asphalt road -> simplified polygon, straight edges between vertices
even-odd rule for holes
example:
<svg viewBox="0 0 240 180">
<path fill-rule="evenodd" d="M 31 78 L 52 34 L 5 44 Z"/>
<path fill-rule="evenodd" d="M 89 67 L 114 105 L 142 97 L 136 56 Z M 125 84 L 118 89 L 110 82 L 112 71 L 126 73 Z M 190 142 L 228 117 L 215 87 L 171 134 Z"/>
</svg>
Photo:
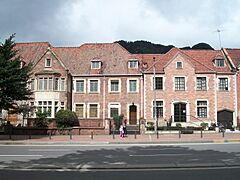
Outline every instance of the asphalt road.
<svg viewBox="0 0 240 180">
<path fill-rule="evenodd" d="M 161 177 L 161 179 L 200 179 L 200 177 L 206 179 L 232 179 L 240 176 L 240 144 L 198 144 L 158 145 L 140 144 L 130 145 L 124 144 L 109 145 L 105 144 L 71 145 L 66 145 L 54 146 L 50 145 L 40 146 L 36 145 L 32 146 L 22 145 L 0 145 L 0 180 L 16 179 L 22 179 L 21 176 L 26 180 L 28 177 L 35 180 L 40 179 L 67 179 L 68 176 L 72 179 L 103 179 L 132 179 L 146 179 L 149 177 L 153 178 Z"/>
</svg>

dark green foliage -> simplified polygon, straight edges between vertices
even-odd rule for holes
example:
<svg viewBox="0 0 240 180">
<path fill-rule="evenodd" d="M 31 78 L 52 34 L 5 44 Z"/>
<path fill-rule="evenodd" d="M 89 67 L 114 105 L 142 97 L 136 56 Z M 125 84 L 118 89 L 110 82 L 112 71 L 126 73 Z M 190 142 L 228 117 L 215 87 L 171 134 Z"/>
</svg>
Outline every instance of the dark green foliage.
<svg viewBox="0 0 240 180">
<path fill-rule="evenodd" d="M 192 48 L 189 46 L 181 48 L 183 50 L 214 50 L 214 48 L 212 48 L 209 44 L 205 43 L 199 43 L 193 46 L 192 47 Z"/>
<path fill-rule="evenodd" d="M 58 128 L 65 128 L 72 127 L 77 120 L 78 122 L 78 119 L 76 113 L 69 110 L 61 110 L 57 112 L 56 115 L 56 123 Z"/>
<path fill-rule="evenodd" d="M 117 115 L 113 117 L 116 130 L 118 130 L 119 129 L 121 124 L 122 124 L 123 118 L 125 116 L 121 115 Z"/>
<path fill-rule="evenodd" d="M 192 45 L 192 49 L 206 50 L 214 50 L 214 48 L 212 48 L 209 44 L 203 43 L 199 43 L 197 44 L 193 46 Z"/>
<path fill-rule="evenodd" d="M 26 65 L 22 67 L 21 66 L 20 58 L 17 53 L 19 53 L 14 48 L 15 44 L 13 40 L 14 36 L 13 34 L 11 37 L 5 40 L 5 42 L 0 44 L 0 109 L 6 109 L 4 110 L 14 109 L 18 106 L 14 105 L 15 101 L 18 101 L 25 100 L 29 99 L 29 95 L 31 94 L 30 90 L 27 89 L 27 83 L 31 69 L 31 65 Z"/>
<path fill-rule="evenodd" d="M 147 41 L 143 41 L 143 40 L 131 42 L 130 40 L 129 42 L 123 40 L 117 41 L 115 41 L 121 45 L 131 53 L 136 54 L 164 54 L 174 47 L 173 45 L 169 45 L 167 46 L 159 44 L 155 44 Z M 181 48 L 180 49 L 186 50 L 197 49 L 214 50 L 209 44 L 203 43 L 199 43 L 195 45 L 192 48 L 189 46 Z"/>
<path fill-rule="evenodd" d="M 41 112 L 39 109 L 36 113 L 37 118 L 35 120 L 35 125 L 38 127 L 47 127 L 49 123 L 49 120 L 47 118 L 50 114 L 51 113 L 47 111 Z"/>
<path fill-rule="evenodd" d="M 172 48 L 175 46 L 169 45 L 170 46 L 165 46 L 160 44 L 156 44 L 146 41 L 140 40 L 142 41 L 129 42 L 121 40 L 116 42 L 119 43 L 121 45 L 131 53 L 136 54 L 163 54 L 167 52 Z"/>
</svg>

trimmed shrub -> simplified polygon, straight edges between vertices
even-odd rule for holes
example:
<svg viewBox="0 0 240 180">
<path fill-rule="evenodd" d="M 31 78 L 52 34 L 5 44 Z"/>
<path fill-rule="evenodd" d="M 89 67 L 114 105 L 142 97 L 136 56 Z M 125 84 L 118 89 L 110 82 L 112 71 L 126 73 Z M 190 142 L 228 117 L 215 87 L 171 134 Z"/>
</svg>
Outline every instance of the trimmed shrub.
<svg viewBox="0 0 240 180">
<path fill-rule="evenodd" d="M 69 110 L 59 110 L 56 114 L 56 123 L 58 128 L 66 128 L 74 126 L 74 122 L 78 120 L 76 113 Z"/>
</svg>

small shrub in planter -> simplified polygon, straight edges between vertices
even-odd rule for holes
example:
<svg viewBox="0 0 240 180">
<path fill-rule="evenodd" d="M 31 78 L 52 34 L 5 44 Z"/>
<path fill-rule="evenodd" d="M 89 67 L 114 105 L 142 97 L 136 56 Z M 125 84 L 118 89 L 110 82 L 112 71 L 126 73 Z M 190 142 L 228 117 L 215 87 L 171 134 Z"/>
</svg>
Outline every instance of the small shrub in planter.
<svg viewBox="0 0 240 180">
<path fill-rule="evenodd" d="M 35 120 L 34 119 L 34 123 L 36 127 L 45 128 L 47 127 L 50 121 L 51 120 L 47 118 L 50 114 L 50 112 L 49 111 L 45 111 L 43 112 L 39 110 L 36 112 L 36 116 L 37 116 Z"/>
<path fill-rule="evenodd" d="M 179 131 L 182 127 L 181 123 L 176 123 L 176 127 L 177 127 Z"/>
<path fill-rule="evenodd" d="M 78 120 L 76 113 L 69 110 L 59 110 L 56 114 L 56 121 L 57 127 L 61 129 L 68 128 L 74 126 L 74 122 Z"/>
<path fill-rule="evenodd" d="M 147 122 L 147 126 L 146 127 L 147 131 L 154 131 L 154 123 L 152 122 Z"/>
<path fill-rule="evenodd" d="M 208 126 L 208 123 L 202 122 L 200 125 L 204 131 Z"/>
</svg>

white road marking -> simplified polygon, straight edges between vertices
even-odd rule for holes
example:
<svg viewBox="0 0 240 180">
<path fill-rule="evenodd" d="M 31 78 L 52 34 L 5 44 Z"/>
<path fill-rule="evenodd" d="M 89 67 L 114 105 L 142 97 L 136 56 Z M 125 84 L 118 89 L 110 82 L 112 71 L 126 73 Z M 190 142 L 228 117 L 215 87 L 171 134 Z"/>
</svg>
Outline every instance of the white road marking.
<svg viewBox="0 0 240 180">
<path fill-rule="evenodd" d="M 43 157 L 43 155 L 0 155 L 0 157 Z"/>
<path fill-rule="evenodd" d="M 131 157 L 149 157 L 164 156 L 188 156 L 193 154 L 148 154 L 150 155 L 146 154 L 141 154 L 143 155 L 139 154 L 141 155 L 128 155 Z"/>
<path fill-rule="evenodd" d="M 28 149 L 28 151 L 33 152 L 62 152 L 71 151 L 68 149 Z"/>
</svg>

